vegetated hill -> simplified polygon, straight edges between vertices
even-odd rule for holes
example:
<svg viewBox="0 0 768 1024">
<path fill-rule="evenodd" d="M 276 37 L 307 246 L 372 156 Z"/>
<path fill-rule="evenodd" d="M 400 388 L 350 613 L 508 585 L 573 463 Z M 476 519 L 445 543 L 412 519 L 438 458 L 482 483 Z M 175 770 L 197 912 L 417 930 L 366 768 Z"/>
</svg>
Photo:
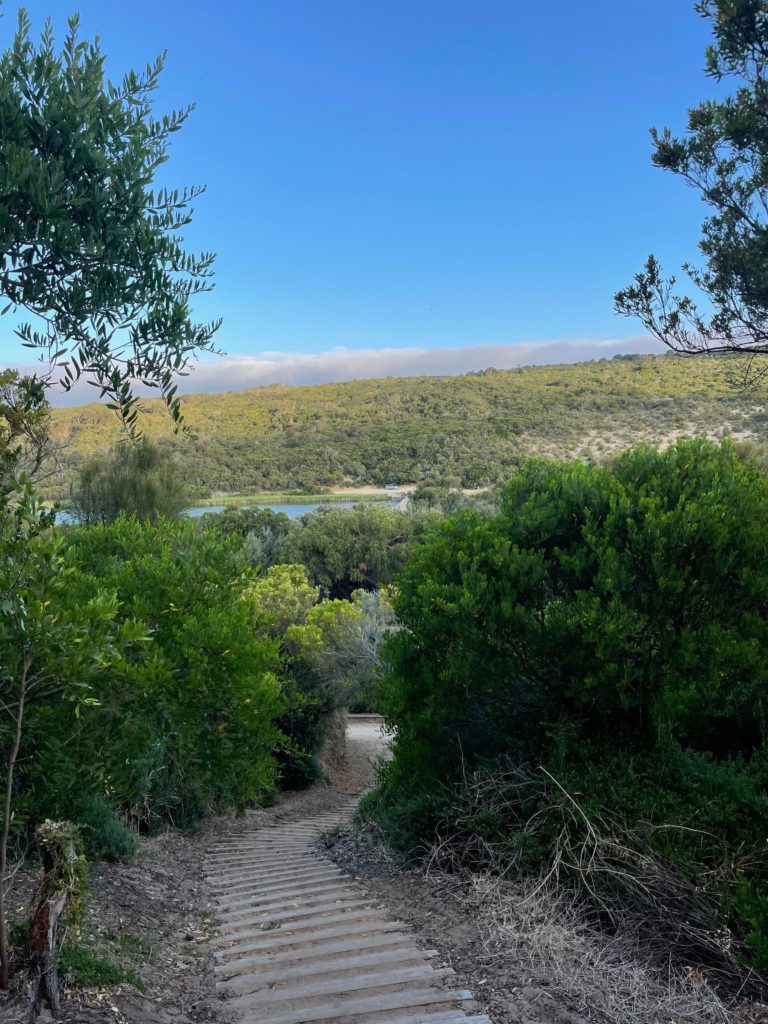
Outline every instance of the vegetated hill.
<svg viewBox="0 0 768 1024">
<path fill-rule="evenodd" d="M 745 394 L 729 384 L 728 360 L 663 356 L 632 356 L 575 364 L 537 366 L 448 377 L 391 378 L 299 387 L 276 385 L 249 390 L 187 396 L 182 407 L 193 436 L 175 436 L 158 399 L 144 401 L 143 431 L 173 448 L 194 494 L 318 488 L 346 484 L 380 484 L 433 479 L 466 487 L 485 486 L 508 474 L 529 453 L 595 459 L 640 440 L 662 443 L 680 435 L 705 433 L 712 437 L 761 435 L 768 421 L 768 388 Z M 63 447 L 61 470 L 48 496 L 65 498 L 78 463 L 119 438 L 116 416 L 100 404 L 54 410 L 54 434 Z"/>
</svg>

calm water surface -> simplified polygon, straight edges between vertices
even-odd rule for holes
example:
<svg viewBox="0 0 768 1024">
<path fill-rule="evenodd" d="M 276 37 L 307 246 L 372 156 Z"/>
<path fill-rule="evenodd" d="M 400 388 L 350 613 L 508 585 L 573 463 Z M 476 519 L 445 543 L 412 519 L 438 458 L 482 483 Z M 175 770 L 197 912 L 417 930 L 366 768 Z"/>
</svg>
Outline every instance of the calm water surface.
<svg viewBox="0 0 768 1024">
<path fill-rule="evenodd" d="M 300 504 L 260 504 L 253 507 L 260 508 L 268 508 L 276 512 L 284 512 L 290 519 L 295 519 L 320 507 L 320 503 L 302 503 Z M 205 514 L 225 511 L 225 505 L 191 507 L 184 511 L 186 515 L 196 517 Z M 331 507 L 338 508 L 354 508 L 354 502 L 334 502 Z"/>
<path fill-rule="evenodd" d="M 322 503 L 277 503 L 275 504 L 260 504 L 253 507 L 260 508 L 269 508 L 276 512 L 283 512 L 292 520 L 320 508 Z M 185 510 L 184 514 L 193 517 L 198 517 L 207 513 L 216 513 L 224 511 L 226 506 L 222 505 L 200 506 L 191 507 Z M 70 524 L 73 520 L 72 514 L 66 510 L 60 510 L 57 514 L 57 522 L 66 525 Z M 357 502 L 334 502 L 325 504 L 334 508 L 353 508 Z M 391 498 L 389 502 L 379 502 L 375 503 L 386 507 L 388 503 L 395 508 L 400 500 Z M 248 506 L 239 506 L 243 508 Z"/>
</svg>

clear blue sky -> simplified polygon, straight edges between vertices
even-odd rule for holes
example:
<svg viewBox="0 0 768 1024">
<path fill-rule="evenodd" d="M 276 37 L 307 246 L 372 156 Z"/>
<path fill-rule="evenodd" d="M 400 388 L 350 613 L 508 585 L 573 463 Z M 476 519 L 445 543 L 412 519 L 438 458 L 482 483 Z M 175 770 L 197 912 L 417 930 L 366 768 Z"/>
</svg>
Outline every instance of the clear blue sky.
<svg viewBox="0 0 768 1024">
<path fill-rule="evenodd" d="M 686 109 L 714 90 L 702 72 L 709 27 L 694 14 L 692 0 L 554 0 L 542 4 L 506 0 L 139 0 L 31 0 L 26 5 L 37 29 L 50 12 L 62 34 L 65 12 L 80 9 L 83 35 L 100 34 L 114 76 L 168 48 L 168 64 L 157 102 L 158 111 L 194 101 L 198 109 L 173 145 L 167 181 L 207 184 L 188 243 L 218 251 L 217 289 L 199 313 L 225 317 L 220 345 L 234 355 L 276 350 L 316 354 L 337 346 L 355 348 L 493 345 L 542 339 L 633 338 L 641 328 L 612 314 L 612 295 L 654 250 L 669 269 L 694 255 L 704 208 L 681 181 L 650 166 L 650 125 L 684 127 Z M 6 46 L 18 5 L 6 0 L 0 33 Z"/>
</svg>

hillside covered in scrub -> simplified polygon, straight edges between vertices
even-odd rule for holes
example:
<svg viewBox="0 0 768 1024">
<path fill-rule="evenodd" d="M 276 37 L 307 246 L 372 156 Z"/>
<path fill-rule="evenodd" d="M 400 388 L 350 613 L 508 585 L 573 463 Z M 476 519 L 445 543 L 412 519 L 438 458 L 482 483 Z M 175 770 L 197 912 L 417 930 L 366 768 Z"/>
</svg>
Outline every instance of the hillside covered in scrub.
<svg viewBox="0 0 768 1024">
<path fill-rule="evenodd" d="M 159 400 L 145 399 L 142 427 L 146 435 L 173 447 L 192 494 L 296 489 L 310 491 L 329 486 L 397 483 L 433 480 L 469 488 L 489 485 L 507 476 L 526 454 L 595 459 L 643 440 L 663 443 L 682 434 L 759 436 L 768 418 L 765 387 L 745 393 L 732 384 L 729 360 L 664 356 L 633 356 L 576 364 L 524 367 L 451 377 L 390 378 L 300 387 L 276 385 L 244 391 L 188 395 L 182 407 L 193 437 L 175 436 Z M 114 415 L 102 404 L 55 409 L 53 419 L 54 436 L 61 448 L 61 471 L 47 487 L 50 498 L 66 498 L 77 465 L 118 438 L 119 428 Z"/>
</svg>

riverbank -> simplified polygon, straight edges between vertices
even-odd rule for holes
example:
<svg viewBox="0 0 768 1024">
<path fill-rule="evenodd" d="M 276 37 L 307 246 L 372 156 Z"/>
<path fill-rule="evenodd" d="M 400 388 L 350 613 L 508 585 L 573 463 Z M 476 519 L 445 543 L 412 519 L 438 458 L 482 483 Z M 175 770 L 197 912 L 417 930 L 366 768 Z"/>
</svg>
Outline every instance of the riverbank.
<svg viewBox="0 0 768 1024">
<path fill-rule="evenodd" d="M 360 503 L 397 506 L 407 497 L 409 491 L 347 491 L 328 494 L 302 494 L 279 492 L 267 492 L 245 495 L 233 495 L 227 494 L 200 499 L 183 510 L 186 516 L 198 517 L 208 512 L 215 513 L 223 511 L 228 507 L 245 508 L 263 508 L 285 513 L 292 519 L 312 511 L 322 505 L 332 505 L 343 508 L 351 508 Z M 70 524 L 74 517 L 71 505 L 65 502 L 54 502 L 49 500 L 42 503 L 47 509 L 57 507 L 57 523 Z"/>
</svg>

